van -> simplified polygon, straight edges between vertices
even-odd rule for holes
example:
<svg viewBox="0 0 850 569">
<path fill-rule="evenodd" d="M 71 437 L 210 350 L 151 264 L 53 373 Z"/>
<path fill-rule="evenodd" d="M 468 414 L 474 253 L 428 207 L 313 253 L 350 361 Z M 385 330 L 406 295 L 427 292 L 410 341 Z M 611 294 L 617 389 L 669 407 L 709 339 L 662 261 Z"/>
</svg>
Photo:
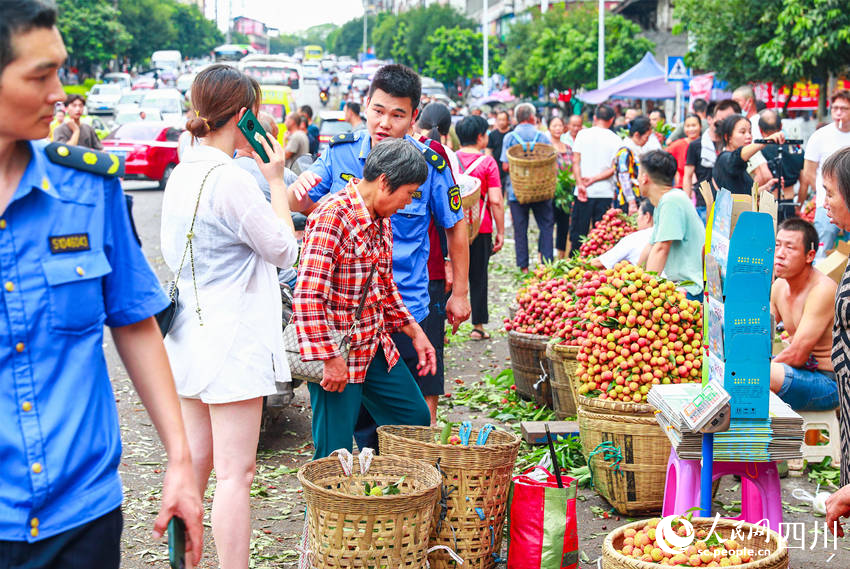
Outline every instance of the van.
<svg viewBox="0 0 850 569">
<path fill-rule="evenodd" d="M 274 117 L 279 129 L 277 140 L 283 145 L 283 140 L 286 129 L 284 125 L 285 120 L 288 114 L 296 111 L 296 103 L 290 88 L 286 86 L 274 85 L 261 85 L 262 97 L 260 106 L 260 110 L 267 112 Z"/>
<path fill-rule="evenodd" d="M 177 72 L 180 70 L 182 59 L 181 52 L 177 50 L 161 50 L 153 52 L 151 56 L 151 66 L 158 69 L 171 70 Z"/>
</svg>

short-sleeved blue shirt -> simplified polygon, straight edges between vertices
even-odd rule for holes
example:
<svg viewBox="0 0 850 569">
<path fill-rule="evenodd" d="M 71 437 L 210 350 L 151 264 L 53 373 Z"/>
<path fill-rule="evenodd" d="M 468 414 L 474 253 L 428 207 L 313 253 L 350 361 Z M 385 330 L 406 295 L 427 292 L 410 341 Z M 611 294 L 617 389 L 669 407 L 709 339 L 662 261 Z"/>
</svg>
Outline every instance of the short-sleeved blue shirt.
<svg viewBox="0 0 850 569">
<path fill-rule="evenodd" d="M 522 142 L 539 142 L 551 144 L 551 142 L 548 134 L 538 130 L 536 126 L 530 123 L 521 123 L 515 127 L 513 131 L 505 134 L 502 145 L 502 150 L 500 158 L 500 163 L 508 163 L 507 152 L 508 148 Z M 505 185 L 507 192 L 508 201 L 517 201 L 509 175 L 505 181 Z"/>
<path fill-rule="evenodd" d="M 448 228 L 453 227 L 463 216 L 460 206 L 460 194 L 452 176 L 450 166 L 432 150 L 407 135 L 409 141 L 422 151 L 431 165 L 428 177 L 411 203 L 391 217 L 394 241 L 393 256 L 393 276 L 406 306 L 416 320 L 420 322 L 427 316 L 429 303 L 427 262 L 429 255 L 428 229 L 432 213 L 439 225 Z M 345 187 L 350 179 L 362 177 L 364 164 L 371 147 L 371 137 L 366 129 L 343 135 L 344 141 L 334 141 L 325 153 L 309 169 L 322 178 L 321 182 L 309 192 L 310 198 L 315 202 L 328 193 L 336 193 Z"/>
<path fill-rule="evenodd" d="M 3 467 L 3 480 L 0 484 L 0 540 L 36 541 L 59 534 L 110 512 L 122 503 L 122 490 L 118 470 L 121 446 L 117 411 L 103 351 L 103 326 L 119 327 L 140 321 L 163 309 L 169 302 L 134 237 L 119 180 L 54 164 L 46 158 L 43 143 L 29 143 L 32 157 L 6 211 L 0 217 L 0 276 L 3 312 L 0 327 L 0 418 L 0 463 Z"/>
</svg>

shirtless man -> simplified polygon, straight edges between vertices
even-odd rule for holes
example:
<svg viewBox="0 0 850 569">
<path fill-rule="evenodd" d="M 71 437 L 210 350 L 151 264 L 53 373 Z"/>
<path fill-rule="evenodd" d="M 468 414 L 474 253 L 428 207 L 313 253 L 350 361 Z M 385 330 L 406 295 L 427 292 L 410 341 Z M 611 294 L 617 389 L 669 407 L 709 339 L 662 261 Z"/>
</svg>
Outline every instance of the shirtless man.
<svg viewBox="0 0 850 569">
<path fill-rule="evenodd" d="M 780 225 L 777 231 L 774 269 L 776 278 L 771 289 L 771 311 L 777 322 L 782 322 L 791 337 L 791 343 L 772 360 L 770 372 L 770 388 L 796 411 L 821 411 L 835 409 L 838 405 L 837 387 L 831 359 L 834 306 L 837 284 L 824 274 L 812 267 L 818 244 L 817 232 L 812 224 L 798 218 L 789 218 Z"/>
</svg>

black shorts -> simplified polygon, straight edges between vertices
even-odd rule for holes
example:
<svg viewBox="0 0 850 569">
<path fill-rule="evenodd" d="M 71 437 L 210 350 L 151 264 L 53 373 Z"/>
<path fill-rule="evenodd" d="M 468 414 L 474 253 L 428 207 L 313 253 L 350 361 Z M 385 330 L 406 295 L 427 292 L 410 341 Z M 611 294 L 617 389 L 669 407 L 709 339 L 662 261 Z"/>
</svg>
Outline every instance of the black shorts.
<svg viewBox="0 0 850 569">
<path fill-rule="evenodd" d="M 433 280 L 428 283 L 430 296 L 429 313 L 419 324 L 434 347 L 436 352 L 437 373 L 424 376 L 419 376 L 417 371 L 418 357 L 412 345 L 411 339 L 403 333 L 393 333 L 392 338 L 397 347 L 402 358 L 414 377 L 424 396 L 444 394 L 444 353 L 446 307 L 445 280 Z"/>
<path fill-rule="evenodd" d="M 123 517 L 120 507 L 109 513 L 83 525 L 43 540 L 31 543 L 19 541 L 0 541 L 0 569 L 51 569 L 55 568 L 68 569 L 118 569 L 120 565 L 120 541 L 123 525 Z"/>
</svg>

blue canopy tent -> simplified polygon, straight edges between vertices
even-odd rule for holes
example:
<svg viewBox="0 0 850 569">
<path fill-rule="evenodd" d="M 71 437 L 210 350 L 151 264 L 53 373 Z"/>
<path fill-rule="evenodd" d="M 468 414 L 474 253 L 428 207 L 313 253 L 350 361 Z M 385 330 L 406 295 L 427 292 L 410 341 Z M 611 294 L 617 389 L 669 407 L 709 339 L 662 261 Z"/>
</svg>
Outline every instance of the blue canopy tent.
<svg viewBox="0 0 850 569">
<path fill-rule="evenodd" d="M 639 63 L 617 77 L 604 81 L 601 86 L 597 89 L 578 94 L 578 98 L 589 104 L 599 104 L 611 98 L 658 99 L 676 98 L 675 86 L 666 82 L 666 71 L 655 59 L 651 53 L 647 52 Z"/>
</svg>

